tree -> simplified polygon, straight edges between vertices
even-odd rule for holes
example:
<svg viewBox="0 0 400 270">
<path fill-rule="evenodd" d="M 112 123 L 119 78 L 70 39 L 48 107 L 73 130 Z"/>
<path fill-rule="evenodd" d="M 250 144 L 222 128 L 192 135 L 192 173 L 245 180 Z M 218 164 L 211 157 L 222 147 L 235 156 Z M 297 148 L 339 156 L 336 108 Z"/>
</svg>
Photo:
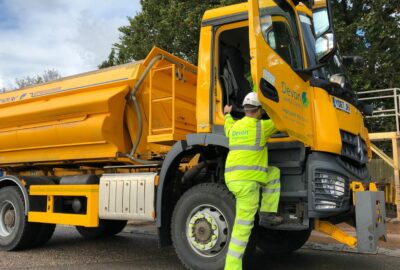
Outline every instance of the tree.
<svg viewBox="0 0 400 270">
<path fill-rule="evenodd" d="M 364 68 L 348 67 L 349 76 L 351 79 L 354 91 L 363 91 L 377 89 L 400 87 L 400 8 L 398 0 L 333 0 L 334 13 L 335 30 L 342 55 L 357 55 L 362 56 L 365 60 Z M 394 118 L 374 118 L 367 121 L 369 129 L 373 132 L 389 130 L 395 130 Z M 385 109 L 394 108 L 393 101 L 385 99 L 374 104 L 376 108 Z"/>
<path fill-rule="evenodd" d="M 184 1 L 174 0 L 141 0 L 142 11 L 137 14 L 133 17 L 128 17 L 129 25 L 123 26 L 119 28 L 121 34 L 119 43 L 114 44 L 108 59 L 99 65 L 100 68 L 111 66 L 145 58 L 153 46 L 157 46 L 184 59 L 196 64 L 197 62 L 197 54 L 201 23 L 201 17 L 207 9 L 246 1 L 242 0 L 207 0 L 203 1 L 191 0 Z"/>
<path fill-rule="evenodd" d="M 57 70 L 52 69 L 48 70 L 45 70 L 42 75 L 28 76 L 21 78 L 14 79 L 17 86 L 16 89 L 20 89 L 26 87 L 42 83 L 44 83 L 59 79 L 61 76 Z"/>
</svg>

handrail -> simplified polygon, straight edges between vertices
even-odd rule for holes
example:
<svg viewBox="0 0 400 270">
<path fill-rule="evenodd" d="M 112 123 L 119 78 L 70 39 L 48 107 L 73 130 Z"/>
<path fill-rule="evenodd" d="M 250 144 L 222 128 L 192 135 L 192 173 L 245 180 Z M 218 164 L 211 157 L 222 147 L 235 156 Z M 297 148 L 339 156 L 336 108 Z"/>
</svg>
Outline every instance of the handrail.
<svg viewBox="0 0 400 270">
<path fill-rule="evenodd" d="M 381 89 L 357 92 L 358 100 L 363 101 L 375 101 L 387 99 L 393 99 L 393 108 L 387 108 L 380 110 L 374 110 L 370 116 L 366 116 L 367 119 L 372 118 L 395 117 L 396 127 L 396 132 L 400 134 L 400 88 L 389 88 L 385 89 Z"/>
</svg>

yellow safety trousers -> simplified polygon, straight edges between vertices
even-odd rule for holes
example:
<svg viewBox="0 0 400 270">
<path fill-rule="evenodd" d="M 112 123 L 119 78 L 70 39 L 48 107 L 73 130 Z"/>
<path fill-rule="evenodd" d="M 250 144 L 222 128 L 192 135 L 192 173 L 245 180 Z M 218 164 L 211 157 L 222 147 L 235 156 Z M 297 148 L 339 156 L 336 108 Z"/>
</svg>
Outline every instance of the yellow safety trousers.
<svg viewBox="0 0 400 270">
<path fill-rule="evenodd" d="M 264 183 L 257 181 L 230 181 L 226 183 L 229 189 L 234 195 L 236 199 L 236 214 L 226 259 L 225 270 L 242 270 L 242 259 L 246 249 L 254 223 L 255 216 L 259 207 L 260 189 L 261 189 L 262 197 L 260 211 L 265 212 L 277 212 L 279 202 L 280 180 L 280 170 L 275 167 L 268 167 L 268 177 Z"/>
</svg>

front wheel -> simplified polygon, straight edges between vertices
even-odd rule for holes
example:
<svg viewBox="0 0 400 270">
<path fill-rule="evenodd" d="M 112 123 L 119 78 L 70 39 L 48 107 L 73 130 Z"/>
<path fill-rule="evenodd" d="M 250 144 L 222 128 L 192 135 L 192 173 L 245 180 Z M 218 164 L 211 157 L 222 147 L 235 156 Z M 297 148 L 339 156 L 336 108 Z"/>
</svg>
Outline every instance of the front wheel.
<svg viewBox="0 0 400 270">
<path fill-rule="evenodd" d="M 225 259 L 230 235 L 235 216 L 235 201 L 233 196 L 225 186 L 218 184 L 213 184 L 208 183 L 195 186 L 188 190 L 180 199 L 175 207 L 172 219 L 171 232 L 174 247 L 177 254 L 183 264 L 190 269 L 197 270 L 212 270 L 223 269 L 225 264 Z"/>
<path fill-rule="evenodd" d="M 274 230 L 258 227 L 256 231 L 256 243 L 258 248 L 262 250 L 264 254 L 271 255 L 278 255 L 287 254 L 295 251 L 301 248 L 305 244 L 309 237 L 311 233 L 311 229 L 299 231 L 284 231 Z"/>
</svg>

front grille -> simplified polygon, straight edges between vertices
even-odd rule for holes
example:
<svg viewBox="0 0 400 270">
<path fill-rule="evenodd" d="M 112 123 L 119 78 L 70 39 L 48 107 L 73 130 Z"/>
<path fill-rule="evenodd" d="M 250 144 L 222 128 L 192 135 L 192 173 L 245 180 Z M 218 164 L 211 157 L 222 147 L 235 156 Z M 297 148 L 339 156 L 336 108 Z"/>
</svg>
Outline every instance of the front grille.
<svg viewBox="0 0 400 270">
<path fill-rule="evenodd" d="M 367 164 L 360 166 L 356 166 L 347 160 L 343 158 L 338 158 L 340 164 L 353 174 L 360 179 L 366 179 L 364 178 L 368 177 L 368 169 L 366 165 Z"/>
<path fill-rule="evenodd" d="M 359 165 L 365 165 L 368 161 L 368 153 L 367 146 L 364 140 L 359 136 L 354 135 L 345 131 L 341 130 L 342 148 L 341 154 L 342 156 L 355 162 Z"/>
<path fill-rule="evenodd" d="M 333 172 L 320 171 L 316 171 L 314 175 L 313 187 L 314 201 L 315 210 L 333 209 L 337 208 L 341 208 L 347 202 L 349 198 L 349 180 L 348 178 Z"/>
</svg>

